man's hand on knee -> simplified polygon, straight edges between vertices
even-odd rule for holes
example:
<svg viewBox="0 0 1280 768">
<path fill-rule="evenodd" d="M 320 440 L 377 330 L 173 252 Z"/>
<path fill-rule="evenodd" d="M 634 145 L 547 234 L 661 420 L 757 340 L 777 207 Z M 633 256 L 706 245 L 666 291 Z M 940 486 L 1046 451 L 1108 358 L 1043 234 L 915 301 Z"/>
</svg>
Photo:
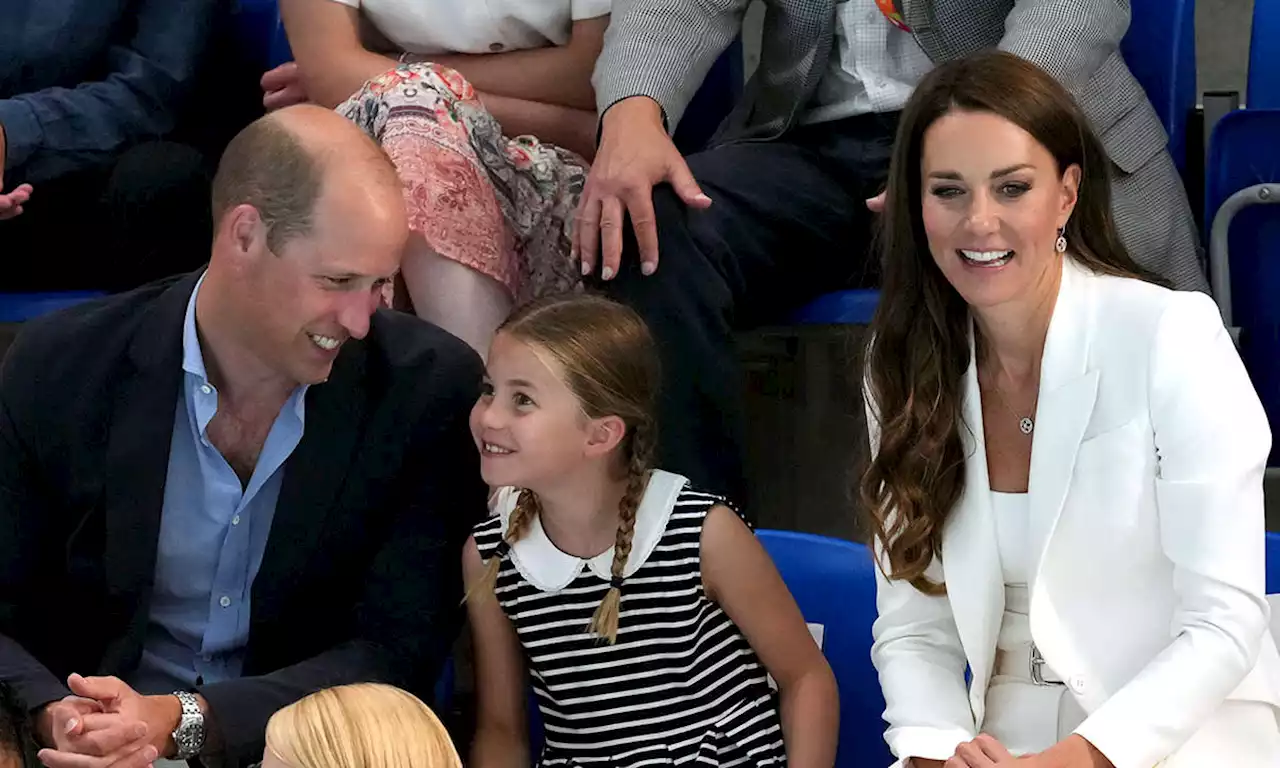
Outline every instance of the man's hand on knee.
<svg viewBox="0 0 1280 768">
<path fill-rule="evenodd" d="M 67 682 L 74 696 L 49 705 L 41 714 L 38 725 L 45 745 L 50 747 L 39 752 L 40 761 L 49 768 L 144 768 L 158 758 L 172 755 L 177 750 L 171 737 L 181 717 L 181 705 L 175 696 L 142 696 L 118 678 L 72 675 Z"/>
<path fill-rule="evenodd" d="M 95 700 L 73 695 L 45 706 L 36 716 L 36 731 L 44 749 L 38 754 L 42 763 L 50 768 L 135 768 L 148 765 L 158 757 L 158 750 L 150 744 L 148 727 L 139 720 L 106 711 L 101 703 Z"/>
<path fill-rule="evenodd" d="M 632 97 L 619 102 L 607 111 L 602 122 L 601 142 L 584 188 L 576 219 L 573 247 L 581 261 L 583 276 L 590 275 L 599 266 L 602 279 L 609 280 L 617 274 L 620 267 L 625 218 L 629 215 L 637 241 L 642 272 L 648 276 L 657 269 L 659 256 L 656 220 L 652 199 L 653 186 L 667 181 L 688 206 L 706 209 L 712 202 L 701 190 L 688 167 L 663 126 L 660 106 L 649 97 Z"/>
</svg>

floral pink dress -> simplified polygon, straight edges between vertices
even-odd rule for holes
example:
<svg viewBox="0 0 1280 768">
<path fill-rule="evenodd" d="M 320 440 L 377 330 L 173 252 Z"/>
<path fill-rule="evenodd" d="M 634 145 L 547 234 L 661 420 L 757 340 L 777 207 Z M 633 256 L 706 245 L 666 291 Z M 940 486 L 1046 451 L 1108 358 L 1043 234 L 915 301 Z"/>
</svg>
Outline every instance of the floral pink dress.
<svg viewBox="0 0 1280 768">
<path fill-rule="evenodd" d="M 504 285 L 517 303 L 542 295 L 576 289 L 581 285 L 580 265 L 571 257 L 570 226 L 588 171 L 587 162 L 574 153 L 527 136 L 506 138 L 497 120 L 485 110 L 471 84 L 456 71 L 438 64 L 405 64 L 374 78 L 338 108 L 338 112 L 362 127 L 385 149 L 400 173 L 411 226 L 435 252 L 484 273 Z"/>
</svg>

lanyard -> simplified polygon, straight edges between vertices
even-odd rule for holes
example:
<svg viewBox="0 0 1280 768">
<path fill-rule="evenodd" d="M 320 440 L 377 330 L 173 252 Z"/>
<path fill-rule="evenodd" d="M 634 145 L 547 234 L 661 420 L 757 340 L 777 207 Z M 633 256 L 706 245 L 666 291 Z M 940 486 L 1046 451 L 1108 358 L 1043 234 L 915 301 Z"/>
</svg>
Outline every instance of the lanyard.
<svg viewBox="0 0 1280 768">
<path fill-rule="evenodd" d="M 912 32 L 906 24 L 902 14 L 895 5 L 894 0 L 875 0 L 877 6 L 888 21 L 901 30 L 907 32 Z"/>
</svg>

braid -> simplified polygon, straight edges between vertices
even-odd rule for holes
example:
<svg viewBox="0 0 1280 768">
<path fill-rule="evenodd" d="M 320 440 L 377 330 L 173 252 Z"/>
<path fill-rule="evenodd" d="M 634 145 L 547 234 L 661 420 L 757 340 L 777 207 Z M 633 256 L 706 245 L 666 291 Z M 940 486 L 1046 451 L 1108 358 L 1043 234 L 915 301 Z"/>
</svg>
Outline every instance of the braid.
<svg viewBox="0 0 1280 768">
<path fill-rule="evenodd" d="M 638 423 L 633 430 L 630 442 L 630 459 L 628 467 L 628 482 L 619 506 L 620 520 L 616 535 L 614 556 L 612 564 L 610 588 L 592 618 L 589 630 L 612 644 L 616 643 L 619 621 L 622 582 L 625 568 L 631 553 L 637 513 L 647 485 L 654 444 L 653 428 L 649 423 Z"/>
<path fill-rule="evenodd" d="M 540 514 L 541 508 L 540 502 L 532 491 L 520 489 L 516 504 L 509 518 L 505 537 L 485 563 L 485 570 L 483 576 L 466 594 L 464 601 L 475 599 L 482 595 L 493 596 L 503 560 L 512 545 L 524 537 L 533 521 Z"/>
</svg>

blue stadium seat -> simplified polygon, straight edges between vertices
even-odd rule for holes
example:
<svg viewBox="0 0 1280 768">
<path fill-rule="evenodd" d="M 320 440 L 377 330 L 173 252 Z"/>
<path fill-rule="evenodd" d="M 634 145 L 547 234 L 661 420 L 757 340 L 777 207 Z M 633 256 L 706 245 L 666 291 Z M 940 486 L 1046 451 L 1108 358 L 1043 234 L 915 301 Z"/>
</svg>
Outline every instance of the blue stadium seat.
<svg viewBox="0 0 1280 768">
<path fill-rule="evenodd" d="M 1146 92 L 1169 136 L 1169 150 L 1180 172 L 1184 169 L 1187 157 L 1186 126 L 1188 115 L 1197 105 L 1197 84 L 1194 0 L 1131 0 L 1131 21 L 1128 32 L 1120 45 L 1126 63 Z"/>
<path fill-rule="evenodd" d="M 879 291 L 870 289 L 857 289 L 829 293 L 821 296 L 803 307 L 792 315 L 790 322 L 803 325 L 814 324 L 869 325 L 879 301 Z"/>
<path fill-rule="evenodd" d="M 284 25 L 282 20 L 277 13 L 276 26 L 268 47 L 266 68 L 270 69 L 293 60 L 293 56 Z"/>
<path fill-rule="evenodd" d="M 263 71 L 281 63 L 272 59 L 281 27 L 277 0 L 239 0 L 235 5 L 233 20 L 234 39 L 239 49 L 240 55 L 256 69 Z"/>
<path fill-rule="evenodd" d="M 92 291 L 66 291 L 42 293 L 0 293 L 0 323 L 21 323 L 45 314 L 69 307 L 84 301 L 104 295 L 100 292 Z"/>
<path fill-rule="evenodd" d="M 1205 222 L 1211 222 L 1210 268 L 1212 288 L 1229 326 L 1240 328 L 1239 343 L 1241 355 L 1267 412 L 1273 430 L 1280 426 L 1280 301 L 1275 300 L 1280 294 L 1280 204 L 1255 204 L 1237 209 L 1236 202 L 1273 203 L 1280 201 L 1280 111 L 1249 108 L 1230 113 L 1217 123 L 1211 137 L 1205 184 Z M 1280 444 L 1273 447 L 1269 464 L 1280 465 Z M 1221 216 L 1220 211 L 1228 200 L 1233 200 Z"/>
<path fill-rule="evenodd" d="M 1122 41 L 1121 50 L 1127 64 L 1148 95 L 1169 137 L 1169 151 L 1180 173 L 1184 170 L 1187 158 L 1186 126 L 1189 113 L 1195 108 L 1197 99 L 1196 50 L 1194 28 L 1195 0 L 1131 0 L 1131 22 L 1128 33 Z M 836 291 L 820 297 L 792 315 L 790 321 L 796 324 L 870 324 L 878 296 L 874 290 Z M 1277 82 L 1280 92 L 1280 70 L 1273 66 L 1269 73 Z M 1280 6 L 1280 0 L 1256 0 L 1258 5 Z M 1277 23 L 1273 41 L 1280 41 L 1280 22 Z"/>
<path fill-rule="evenodd" d="M 822 626 L 823 649 L 837 680 L 840 698 L 840 744 L 836 768 L 863 768 L 889 765 L 894 761 L 883 738 L 886 725 L 882 718 L 885 705 L 876 671 L 871 663 L 872 625 L 876 617 L 875 566 L 867 546 L 810 534 L 762 529 L 756 535 L 770 555 L 808 623 Z"/>
<path fill-rule="evenodd" d="M 1247 106 L 1251 108 L 1280 109 L 1280 67 L 1272 56 L 1280 45 L 1280 0 L 1254 0 L 1248 77 L 1246 99 Z"/>
</svg>

